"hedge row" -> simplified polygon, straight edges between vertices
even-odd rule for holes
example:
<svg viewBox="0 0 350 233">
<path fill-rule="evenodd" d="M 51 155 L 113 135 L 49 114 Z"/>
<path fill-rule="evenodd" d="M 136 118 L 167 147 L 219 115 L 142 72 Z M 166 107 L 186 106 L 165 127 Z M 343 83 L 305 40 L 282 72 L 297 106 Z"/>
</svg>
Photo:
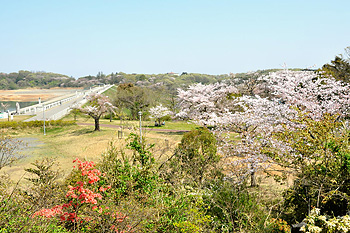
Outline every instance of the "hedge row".
<svg viewBox="0 0 350 233">
<path fill-rule="evenodd" d="M 6 128 L 19 129 L 26 128 L 43 127 L 43 121 L 39 121 L 37 120 L 35 121 L 24 122 L 8 121 L 0 122 L 0 128 Z M 74 125 L 77 123 L 74 121 L 69 121 L 55 120 L 51 120 L 49 121 L 45 121 L 45 126 L 49 127 L 50 126 L 63 126 Z"/>
</svg>

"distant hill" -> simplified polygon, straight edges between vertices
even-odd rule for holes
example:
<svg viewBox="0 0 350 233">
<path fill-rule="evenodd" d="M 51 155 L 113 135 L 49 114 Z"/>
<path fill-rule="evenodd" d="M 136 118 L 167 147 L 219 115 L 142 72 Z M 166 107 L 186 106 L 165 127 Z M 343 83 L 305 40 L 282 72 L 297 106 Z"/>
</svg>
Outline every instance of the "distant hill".
<svg viewBox="0 0 350 233">
<path fill-rule="evenodd" d="M 270 69 L 266 70 L 259 70 L 254 72 L 240 73 L 232 73 L 228 74 L 214 75 L 184 72 L 180 74 L 171 72 L 164 74 L 129 74 L 121 72 L 112 73 L 107 75 L 100 72 L 95 76 L 90 75 L 76 79 L 67 75 L 41 71 L 36 72 L 20 70 L 20 71 L 7 74 L 5 73 L 0 73 L 0 89 L 5 90 L 10 90 L 33 87 L 40 88 L 67 87 L 89 87 L 101 84 L 114 84 L 118 85 L 122 83 L 132 83 L 137 86 L 154 88 L 155 89 L 164 89 L 176 92 L 176 88 L 183 88 L 195 83 L 207 84 L 225 80 L 230 80 L 241 81 L 263 75 L 279 70 L 280 69 Z M 301 69 L 292 69 L 296 71 Z"/>
<path fill-rule="evenodd" d="M 5 73 L 0 73 L 0 89 L 5 90 L 11 90 L 25 88 L 34 87 L 41 88 L 64 87 L 78 87 L 77 81 L 73 78 L 66 75 L 59 74 L 39 71 L 40 72 L 35 72 L 20 70 L 19 72 L 15 72 L 7 74 Z"/>
<path fill-rule="evenodd" d="M 90 75 L 88 76 L 82 77 L 77 80 L 78 84 L 84 86 L 100 84 L 113 84 L 132 83 L 137 86 L 150 87 L 170 87 L 177 88 L 187 86 L 192 84 L 197 83 L 207 84 L 230 79 L 245 79 L 263 75 L 267 75 L 268 73 L 277 71 L 282 69 L 267 69 L 265 70 L 260 70 L 252 72 L 242 73 L 234 73 L 226 74 L 214 75 L 195 73 L 190 73 L 184 72 L 180 74 L 171 72 L 164 74 L 129 74 L 121 72 L 112 73 L 107 75 L 100 72 L 95 76 Z M 292 70 L 303 70 L 301 69 L 289 69 Z"/>
</svg>

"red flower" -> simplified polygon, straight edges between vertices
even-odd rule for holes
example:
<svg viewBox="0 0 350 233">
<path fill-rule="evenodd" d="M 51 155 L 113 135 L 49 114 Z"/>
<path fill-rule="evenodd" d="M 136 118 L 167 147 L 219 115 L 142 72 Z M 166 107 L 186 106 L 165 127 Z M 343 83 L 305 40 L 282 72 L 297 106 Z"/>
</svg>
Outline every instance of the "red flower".
<svg viewBox="0 0 350 233">
<path fill-rule="evenodd" d="M 95 183 L 100 180 L 100 176 L 103 174 L 97 169 L 94 169 L 96 163 L 87 161 L 83 162 L 79 159 L 75 159 L 72 163 L 77 163 L 77 167 L 81 172 L 82 176 L 87 178 L 89 182 L 81 181 L 77 181 L 75 187 L 69 185 L 66 195 L 69 201 L 62 205 L 58 205 L 50 209 L 43 209 L 34 213 L 31 217 L 39 216 L 43 216 L 49 218 L 57 216 L 63 221 L 68 221 L 80 223 L 83 223 L 83 221 L 92 221 L 93 218 L 88 216 L 80 217 L 78 216 L 79 210 L 79 205 L 90 204 L 95 204 L 92 206 L 92 210 L 97 210 L 101 215 L 103 212 L 103 208 L 98 206 L 98 200 L 102 200 L 102 196 L 99 192 L 104 192 L 112 187 L 111 186 L 103 187 L 96 187 Z M 107 215 L 111 214 L 115 218 L 117 222 L 122 222 L 127 216 L 117 212 L 112 214 L 108 212 L 103 213 Z M 119 231 L 114 225 L 110 227 L 117 232 L 126 232 L 124 231 Z M 107 206 L 105 209 L 109 209 Z M 91 189 L 87 187 L 92 187 Z"/>
</svg>

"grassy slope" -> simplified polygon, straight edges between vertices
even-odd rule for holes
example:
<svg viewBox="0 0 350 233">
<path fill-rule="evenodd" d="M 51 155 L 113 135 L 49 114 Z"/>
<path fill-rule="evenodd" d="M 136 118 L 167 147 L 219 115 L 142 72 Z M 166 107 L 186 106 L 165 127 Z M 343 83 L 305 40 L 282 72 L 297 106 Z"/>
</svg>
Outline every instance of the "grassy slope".
<svg viewBox="0 0 350 233">
<path fill-rule="evenodd" d="M 87 160 L 98 162 L 102 153 L 107 149 L 109 142 L 114 141 L 121 149 L 125 149 L 126 141 L 127 136 L 132 132 L 139 134 L 138 121 L 123 122 L 124 128 L 123 132 L 124 134 L 124 139 L 118 139 L 118 129 L 105 127 L 101 126 L 101 131 L 97 132 L 93 132 L 94 126 L 79 126 L 77 125 L 60 128 L 61 127 L 47 129 L 45 137 L 43 134 L 43 129 L 12 130 L 7 132 L 16 137 L 24 138 L 25 137 L 34 139 L 38 141 L 34 147 L 26 151 L 26 157 L 18 161 L 10 167 L 6 167 L 1 170 L 0 174 L 7 172 L 13 181 L 18 181 L 23 175 L 26 176 L 24 169 L 30 167 L 35 160 L 39 160 L 46 157 L 55 157 L 59 163 L 64 175 L 68 175 L 73 166 L 72 161 L 77 157 Z M 144 130 L 143 135 L 146 139 L 148 144 L 155 144 L 153 152 L 157 161 L 161 161 L 171 156 L 175 147 L 181 140 L 183 132 L 161 132 Z M 197 126 L 193 124 L 189 124 L 185 122 L 166 122 L 166 125 L 161 127 L 153 127 L 154 121 L 144 121 L 143 127 L 166 129 L 189 130 L 196 128 Z M 260 174 L 259 179 L 263 179 L 261 184 L 264 186 L 269 186 L 274 183 L 273 179 Z M 77 117 L 77 122 L 94 124 L 93 119 L 81 115 Z M 120 120 L 114 120 L 110 123 L 108 119 L 101 119 L 100 124 L 116 125 L 120 125 Z M 73 115 L 69 115 L 64 119 L 69 120 L 73 120 Z M 20 181 L 22 185 L 28 184 L 25 179 Z M 292 184 L 290 179 L 287 185 Z"/>
<path fill-rule="evenodd" d="M 88 160 L 92 160 L 98 162 L 102 153 L 107 149 L 109 142 L 114 141 L 118 144 L 120 148 L 125 148 L 126 140 L 127 136 L 132 132 L 139 133 L 138 128 L 139 121 L 132 121 L 123 124 L 132 129 L 124 129 L 124 139 L 118 139 L 117 129 L 102 127 L 100 132 L 93 132 L 94 126 L 73 126 L 52 128 L 48 128 L 44 137 L 42 129 L 9 130 L 8 133 L 15 137 L 23 138 L 27 137 L 37 139 L 39 144 L 29 150 L 25 151 L 26 157 L 18 161 L 10 167 L 6 167 L 0 171 L 0 173 L 7 172 L 13 181 L 19 180 L 24 174 L 24 168 L 30 167 L 35 160 L 39 160 L 46 157 L 55 157 L 59 163 L 66 176 L 72 168 L 72 160 L 77 157 Z M 166 132 L 148 131 L 144 130 L 143 134 L 146 138 L 148 143 L 152 143 L 156 144 L 154 148 L 155 157 L 163 159 L 171 155 L 173 149 L 182 138 L 183 132 Z M 197 126 L 181 122 L 168 122 L 160 129 L 171 129 L 190 130 Z M 90 123 L 94 122 L 92 118 L 87 118 L 84 116 L 78 116 L 77 122 Z M 111 122 L 105 119 L 101 119 L 99 123 L 104 124 L 120 125 L 120 121 L 115 120 Z M 143 127 L 150 125 L 154 122 L 143 122 Z M 64 119 L 72 120 L 74 116 L 70 115 Z"/>
</svg>

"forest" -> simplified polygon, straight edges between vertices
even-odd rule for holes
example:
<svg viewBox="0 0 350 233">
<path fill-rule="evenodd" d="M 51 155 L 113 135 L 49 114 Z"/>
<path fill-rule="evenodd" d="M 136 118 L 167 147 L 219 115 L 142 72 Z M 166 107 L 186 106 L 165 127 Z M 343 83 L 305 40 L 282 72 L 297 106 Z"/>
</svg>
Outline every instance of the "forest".
<svg viewBox="0 0 350 233">
<path fill-rule="evenodd" d="M 51 134 L 73 134 L 72 138 L 82 133 L 92 142 L 97 132 L 105 133 L 98 124 L 101 119 L 106 125 L 109 119 L 118 122 L 137 122 L 140 116 L 158 124 L 147 126 L 153 129 L 162 129 L 161 122 L 178 124 L 167 134 L 181 137 L 172 147 L 167 144 L 159 146 L 160 139 L 150 142 L 146 135 L 138 135 L 137 130 L 131 132 L 123 143 L 111 140 L 104 152 L 93 161 L 83 158 L 71 158 L 73 170 L 64 177 L 54 158 L 50 157 L 33 162 L 31 167 L 24 170 L 32 176 L 25 178 L 30 184 L 25 189 L 4 173 L 0 180 L 0 232 L 213 232 L 350 232 L 350 138 L 349 120 L 350 114 L 349 49 L 318 70 L 298 69 L 266 70 L 252 73 L 216 76 L 195 74 L 140 75 L 119 73 L 108 75 L 100 73 L 96 76 L 98 82 L 116 84 L 103 95 L 98 94 L 89 96 L 87 104 L 73 111 L 66 119 L 74 117 L 75 121 L 52 122 Z M 2 130 L 0 145 L 0 171 L 22 159 L 15 154 L 21 143 L 15 136 L 20 133 L 9 122 L 0 122 Z M 77 128 L 76 116 L 94 118 L 95 128 L 92 132 Z M 32 125 L 22 127 L 29 131 L 42 125 L 40 121 Z M 180 132 L 189 121 L 195 127 Z M 50 84 L 43 78 L 42 86 Z M 96 80 L 91 76 L 81 79 Z"/>
</svg>

